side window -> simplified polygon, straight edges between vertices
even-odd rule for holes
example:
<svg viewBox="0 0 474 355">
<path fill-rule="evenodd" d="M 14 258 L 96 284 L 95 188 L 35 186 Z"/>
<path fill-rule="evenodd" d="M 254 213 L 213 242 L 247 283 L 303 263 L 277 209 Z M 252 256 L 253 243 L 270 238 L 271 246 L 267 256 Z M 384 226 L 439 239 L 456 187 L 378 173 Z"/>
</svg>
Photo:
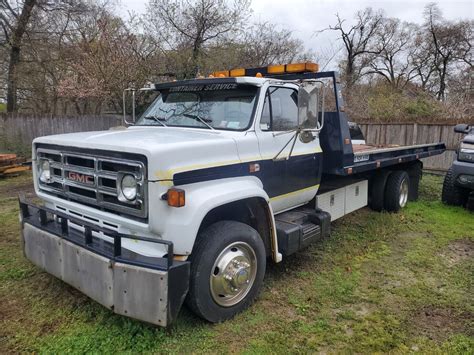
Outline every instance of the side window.
<svg viewBox="0 0 474 355">
<path fill-rule="evenodd" d="M 297 128 L 298 122 L 297 123 L 298 115 L 297 99 L 298 95 L 296 90 L 287 88 L 279 88 L 271 87 L 268 91 L 266 97 L 261 119 L 260 124 L 261 129 L 265 131 L 284 131 Z"/>
</svg>

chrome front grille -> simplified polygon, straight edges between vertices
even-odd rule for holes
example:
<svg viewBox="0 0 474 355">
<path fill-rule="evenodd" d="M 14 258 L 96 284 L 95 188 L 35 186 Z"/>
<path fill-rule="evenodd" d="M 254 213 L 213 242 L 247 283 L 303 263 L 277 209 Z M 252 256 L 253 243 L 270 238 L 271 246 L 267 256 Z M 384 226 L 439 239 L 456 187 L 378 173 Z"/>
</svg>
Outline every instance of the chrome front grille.
<svg viewBox="0 0 474 355">
<path fill-rule="evenodd" d="M 60 150 L 40 147 L 36 150 L 38 163 L 46 158 L 50 163 L 51 179 L 48 183 L 38 180 L 39 188 L 43 191 L 68 200 L 80 202 L 104 210 L 118 212 L 122 214 L 143 218 L 147 218 L 146 197 L 146 166 L 143 161 L 91 154 L 84 150 L 69 151 L 65 148 Z M 132 202 L 121 202 L 118 197 L 118 180 L 125 173 L 135 175 L 138 185 L 138 192 L 136 200 Z"/>
</svg>

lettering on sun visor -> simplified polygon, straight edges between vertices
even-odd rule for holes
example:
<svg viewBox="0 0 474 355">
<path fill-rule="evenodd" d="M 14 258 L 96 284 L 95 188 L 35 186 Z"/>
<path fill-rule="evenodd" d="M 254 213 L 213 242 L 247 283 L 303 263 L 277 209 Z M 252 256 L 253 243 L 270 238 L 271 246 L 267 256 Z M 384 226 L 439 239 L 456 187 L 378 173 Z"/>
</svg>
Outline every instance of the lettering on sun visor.
<svg viewBox="0 0 474 355">
<path fill-rule="evenodd" d="M 219 84 L 215 83 L 217 84 L 199 85 L 187 85 L 172 87 L 169 90 L 169 92 L 194 92 L 201 91 L 222 90 L 232 90 L 237 88 L 239 84 L 233 83 L 223 83 Z"/>
</svg>

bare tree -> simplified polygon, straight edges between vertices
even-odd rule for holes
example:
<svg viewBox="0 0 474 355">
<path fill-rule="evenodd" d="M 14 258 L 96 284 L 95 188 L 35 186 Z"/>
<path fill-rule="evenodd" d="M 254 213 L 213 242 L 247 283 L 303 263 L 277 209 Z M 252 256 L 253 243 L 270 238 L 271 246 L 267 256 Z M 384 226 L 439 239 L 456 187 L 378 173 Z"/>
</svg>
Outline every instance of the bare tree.
<svg viewBox="0 0 474 355">
<path fill-rule="evenodd" d="M 472 68 L 471 47 L 472 31 L 473 21 L 467 21 L 451 22 L 443 19 L 440 9 L 434 2 L 426 6 L 425 11 L 425 26 L 434 50 L 433 57 L 433 61 L 437 75 L 438 83 L 437 96 L 438 100 L 444 100 L 446 95 L 448 76 L 452 65 L 457 61 L 461 60 L 468 63 Z"/>
<path fill-rule="evenodd" d="M 191 50 L 191 60 L 193 68 L 190 73 L 184 73 L 184 76 L 194 76 L 198 73 L 199 69 L 198 63 L 204 46 L 213 42 L 237 33 L 242 29 L 244 20 L 248 17 L 250 0 L 235 0 L 232 4 L 228 4 L 225 0 L 151 0 L 148 7 L 149 13 L 149 20 L 154 26 L 159 37 L 169 44 L 170 49 L 178 47 L 189 47 Z"/>
<path fill-rule="evenodd" d="M 293 34 L 290 30 L 284 29 L 279 30 L 272 24 L 268 22 L 259 22 L 249 27 L 245 32 L 243 36 L 240 40 L 241 45 L 240 58 L 240 66 L 262 66 L 272 64 L 288 63 L 301 58 L 305 52 L 303 44 L 301 40 L 293 38 Z"/>
<path fill-rule="evenodd" d="M 20 60 L 20 56 L 23 38 L 26 32 L 33 10 L 37 4 L 37 0 L 26 0 L 21 4 L 14 5 L 8 0 L 0 0 L 0 24 L 2 28 L 6 42 L 9 48 L 9 58 L 7 86 L 7 112 L 16 112 L 17 110 L 18 67 Z"/>
<path fill-rule="evenodd" d="M 403 22 L 395 18 L 385 18 L 381 21 L 379 30 L 375 34 L 374 54 L 369 64 L 371 68 L 368 73 L 373 73 L 379 75 L 383 78 L 392 86 L 398 88 L 402 88 L 418 75 L 416 68 L 411 63 L 410 58 L 416 49 L 414 35 L 418 29 L 416 25 Z"/>
<path fill-rule="evenodd" d="M 433 81 L 436 72 L 435 57 L 436 57 L 433 45 L 424 28 L 418 28 L 416 32 L 412 35 L 413 39 L 412 47 L 408 54 L 408 60 L 413 69 L 416 74 L 416 77 L 422 89 L 428 91 L 432 91 Z"/>
<path fill-rule="evenodd" d="M 383 16 L 382 12 L 375 12 L 370 8 L 366 8 L 365 10 L 357 12 L 355 18 L 355 24 L 346 26 L 346 20 L 341 18 L 338 14 L 336 15 L 337 21 L 336 25 L 328 27 L 332 30 L 339 32 L 341 38 L 344 44 L 345 54 L 345 59 L 343 63 L 344 71 L 344 75 L 348 87 L 352 85 L 359 79 L 367 65 L 367 55 L 379 54 L 379 49 L 374 46 L 374 40 L 378 30 L 379 30 L 382 22 Z"/>
</svg>

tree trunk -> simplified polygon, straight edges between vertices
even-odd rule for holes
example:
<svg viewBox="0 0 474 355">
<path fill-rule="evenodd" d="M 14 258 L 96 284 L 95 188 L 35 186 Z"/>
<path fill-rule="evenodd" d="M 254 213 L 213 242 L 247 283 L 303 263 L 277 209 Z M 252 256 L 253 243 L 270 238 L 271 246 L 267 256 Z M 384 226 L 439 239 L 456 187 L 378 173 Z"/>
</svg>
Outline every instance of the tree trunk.
<svg viewBox="0 0 474 355">
<path fill-rule="evenodd" d="M 11 47 L 10 54 L 8 70 L 8 76 L 7 99 L 7 112 L 17 112 L 17 85 L 18 81 L 17 68 L 19 63 L 20 57 L 20 47 Z"/>
<path fill-rule="evenodd" d="M 10 46 L 10 57 L 8 69 L 7 90 L 7 112 L 16 112 L 18 108 L 17 103 L 18 72 L 18 66 L 20 62 L 21 43 L 23 36 L 26 31 L 30 17 L 37 0 L 25 0 L 23 8 L 11 35 Z"/>
</svg>

